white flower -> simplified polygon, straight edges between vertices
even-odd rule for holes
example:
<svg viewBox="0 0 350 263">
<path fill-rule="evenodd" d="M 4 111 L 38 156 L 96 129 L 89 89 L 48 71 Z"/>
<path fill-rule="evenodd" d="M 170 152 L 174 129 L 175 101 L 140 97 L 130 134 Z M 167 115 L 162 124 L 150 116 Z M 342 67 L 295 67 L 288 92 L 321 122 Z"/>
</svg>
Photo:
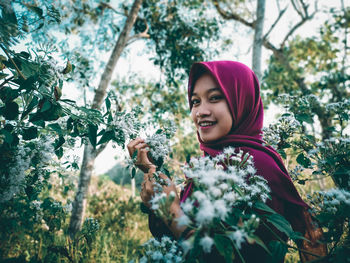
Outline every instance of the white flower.
<svg viewBox="0 0 350 263">
<path fill-rule="evenodd" d="M 155 251 L 152 256 L 152 259 L 155 260 L 161 260 L 163 257 L 162 253 L 159 251 Z"/>
<path fill-rule="evenodd" d="M 216 197 L 216 198 L 220 196 L 221 196 L 222 192 L 221 191 L 218 187 L 212 187 L 208 190 L 211 192 L 212 196 Z"/>
<path fill-rule="evenodd" d="M 204 200 L 201 204 L 198 212 L 196 216 L 196 220 L 199 224 L 203 224 L 210 223 L 215 216 L 215 210 L 212 204 L 209 200 Z"/>
<path fill-rule="evenodd" d="M 245 243 L 245 237 L 246 235 L 244 231 L 237 229 L 239 230 L 234 231 L 229 237 L 234 241 L 239 249 L 241 248 L 241 245 L 244 241 Z"/>
<path fill-rule="evenodd" d="M 225 193 L 223 198 L 227 201 L 231 203 L 234 203 L 237 199 L 238 197 L 236 193 L 234 192 L 228 192 L 230 193 Z"/>
<path fill-rule="evenodd" d="M 188 216 L 184 215 L 182 215 L 178 220 L 178 226 L 188 226 L 190 223 L 191 222 Z"/>
<path fill-rule="evenodd" d="M 200 244 L 202 247 L 204 252 L 206 253 L 210 253 L 211 251 L 212 246 L 214 242 L 213 243 L 213 239 L 208 236 L 206 236 L 202 238 L 201 237 Z"/>
<path fill-rule="evenodd" d="M 193 245 L 190 241 L 186 240 L 181 242 L 181 246 L 185 254 L 191 249 L 192 249 Z"/>
<path fill-rule="evenodd" d="M 192 211 L 193 207 L 193 206 L 192 202 L 188 199 L 183 203 L 182 202 L 181 207 L 184 213 L 188 213 Z"/>
<path fill-rule="evenodd" d="M 220 199 L 215 201 L 214 202 L 215 211 L 218 213 L 219 216 L 222 220 L 225 219 L 226 215 L 227 215 L 228 209 L 224 200 Z"/>
<path fill-rule="evenodd" d="M 207 197 L 203 192 L 197 191 L 193 193 L 193 197 L 197 199 L 199 202 L 203 201 L 207 199 Z"/>
</svg>

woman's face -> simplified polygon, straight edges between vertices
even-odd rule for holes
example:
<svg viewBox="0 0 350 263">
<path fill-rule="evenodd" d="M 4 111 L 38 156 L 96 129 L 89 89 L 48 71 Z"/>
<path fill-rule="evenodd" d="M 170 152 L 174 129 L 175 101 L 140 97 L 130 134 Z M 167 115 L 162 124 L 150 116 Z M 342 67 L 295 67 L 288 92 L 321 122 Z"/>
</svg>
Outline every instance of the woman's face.
<svg viewBox="0 0 350 263">
<path fill-rule="evenodd" d="M 204 74 L 196 81 L 192 95 L 191 100 L 192 107 L 191 114 L 192 119 L 194 122 L 201 139 L 204 142 L 209 142 L 217 140 L 226 135 L 230 132 L 233 122 L 231 114 L 225 97 L 221 90 L 216 83 L 212 76 L 208 74 Z"/>
</svg>

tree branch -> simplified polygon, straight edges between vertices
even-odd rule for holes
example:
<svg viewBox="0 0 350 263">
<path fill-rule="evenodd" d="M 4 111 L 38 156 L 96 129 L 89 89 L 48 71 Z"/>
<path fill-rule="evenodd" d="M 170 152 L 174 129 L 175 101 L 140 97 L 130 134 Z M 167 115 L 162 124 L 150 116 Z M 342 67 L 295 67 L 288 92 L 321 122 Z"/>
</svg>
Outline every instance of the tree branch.
<svg viewBox="0 0 350 263">
<path fill-rule="evenodd" d="M 2 49 L 10 60 L 11 62 L 14 66 L 19 75 L 25 80 L 26 80 L 26 78 L 20 70 L 12 58 L 7 51 L 5 47 L 1 44 L 0 45 L 1 49 Z"/>
<path fill-rule="evenodd" d="M 125 16 L 128 16 L 128 13 L 123 13 L 118 11 L 109 4 L 104 2 L 101 2 L 100 4 L 103 8 L 107 8 L 112 10 L 113 11 L 117 14 Z"/>
<path fill-rule="evenodd" d="M 105 149 L 108 144 L 109 143 L 104 143 L 106 144 L 102 144 L 99 148 L 96 148 L 95 152 L 95 156 L 97 156 Z"/>
<path fill-rule="evenodd" d="M 266 39 L 271 32 L 277 24 L 287 9 L 288 7 L 287 5 L 283 10 L 279 11 L 279 14 L 277 18 L 273 24 L 272 24 L 270 28 L 264 36 L 263 39 Z"/>
<path fill-rule="evenodd" d="M 295 1 L 296 0 L 292 0 L 289 2 L 291 2 L 294 9 L 298 14 L 300 17 L 304 18 L 304 16 L 300 10 L 300 7 L 297 7 L 297 5 Z"/>
<path fill-rule="evenodd" d="M 133 34 L 135 35 L 131 36 L 128 38 L 126 46 L 127 46 L 136 41 L 139 39 L 144 38 L 150 38 L 150 35 L 148 33 L 149 29 L 149 25 L 148 25 L 146 20 L 144 18 L 143 20 L 146 26 L 146 29 L 142 32 L 138 34 Z"/>
<path fill-rule="evenodd" d="M 255 28 L 255 20 L 254 22 L 250 22 L 246 20 L 237 14 L 232 12 L 231 13 L 227 12 L 221 8 L 218 1 L 216 0 L 212 0 L 213 3 L 215 7 L 219 13 L 223 18 L 227 20 L 231 20 L 232 19 L 242 23 L 243 24 L 252 28 Z"/>
<path fill-rule="evenodd" d="M 298 0 L 300 1 L 302 6 L 305 13 L 306 14 L 302 14 L 302 12 L 295 7 L 295 3 L 294 0 L 291 0 L 293 6 L 297 13 L 300 15 L 301 19 L 298 23 L 291 28 L 291 29 L 286 35 L 283 40 L 281 44 L 281 48 L 283 48 L 285 44 L 285 43 L 292 34 L 301 26 L 307 21 L 312 19 L 316 13 L 318 9 L 317 8 L 317 4 L 315 4 L 315 10 L 310 16 L 309 14 L 307 8 L 308 10 L 308 6 L 302 1 L 304 0 Z"/>
</svg>

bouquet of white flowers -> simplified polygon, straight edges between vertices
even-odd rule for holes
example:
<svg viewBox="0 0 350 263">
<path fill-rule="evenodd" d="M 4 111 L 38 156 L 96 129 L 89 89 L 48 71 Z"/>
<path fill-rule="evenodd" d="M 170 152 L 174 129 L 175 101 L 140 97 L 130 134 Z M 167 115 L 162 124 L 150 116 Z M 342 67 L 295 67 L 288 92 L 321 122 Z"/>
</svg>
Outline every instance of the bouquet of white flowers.
<svg viewBox="0 0 350 263">
<path fill-rule="evenodd" d="M 179 243 L 183 253 L 183 262 L 205 261 L 205 257 L 214 250 L 223 256 L 227 262 L 232 262 L 236 256 L 244 263 L 244 257 L 240 251 L 243 243 L 260 245 L 271 254 L 277 246 L 287 249 L 287 245 L 282 240 L 274 241 L 269 247 L 255 233 L 260 225 L 264 225 L 268 229 L 273 226 L 290 237 L 295 238 L 301 237 L 293 232 L 289 223 L 282 217 L 265 204 L 269 196 L 270 190 L 265 179 L 257 174 L 253 164 L 253 157 L 247 153 L 227 147 L 222 153 L 213 158 L 209 157 L 193 158 L 183 169 L 188 181 L 192 183 L 192 194 L 181 205 L 184 215 L 176 220 L 178 225 L 187 227 L 185 233 L 192 233 L 188 239 L 180 238 Z M 169 215 L 169 208 L 174 196 L 162 194 L 159 189 L 152 202 L 152 209 L 158 215 Z"/>
</svg>

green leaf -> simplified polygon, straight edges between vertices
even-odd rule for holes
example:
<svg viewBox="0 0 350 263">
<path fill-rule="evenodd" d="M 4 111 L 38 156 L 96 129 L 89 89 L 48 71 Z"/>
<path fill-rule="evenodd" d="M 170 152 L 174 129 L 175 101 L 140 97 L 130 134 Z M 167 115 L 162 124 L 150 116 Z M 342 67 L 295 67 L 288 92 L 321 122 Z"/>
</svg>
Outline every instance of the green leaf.
<svg viewBox="0 0 350 263">
<path fill-rule="evenodd" d="M 58 159 L 62 158 L 63 154 L 63 148 L 61 147 L 59 148 L 56 150 L 55 149 L 55 153 L 58 158 Z"/>
<path fill-rule="evenodd" d="M 65 142 L 65 140 L 63 136 L 59 136 L 59 138 L 55 140 L 54 147 L 55 151 L 56 150 L 62 146 Z"/>
<path fill-rule="evenodd" d="M 136 172 L 135 166 L 134 168 L 133 166 L 132 171 L 131 177 L 132 179 L 135 178 Z"/>
<path fill-rule="evenodd" d="M 220 254 L 224 257 L 226 262 L 229 263 L 230 263 L 233 261 L 234 257 L 234 253 L 233 248 L 231 244 L 231 240 L 227 237 L 223 235 L 217 234 L 215 234 L 214 237 L 214 243 L 216 247 Z"/>
<path fill-rule="evenodd" d="M 52 104 L 50 109 L 46 111 L 41 113 L 42 115 L 43 120 L 48 121 L 52 121 L 56 120 L 65 115 L 62 108 L 60 104 Z"/>
<path fill-rule="evenodd" d="M 261 202 L 256 202 L 253 204 L 254 208 L 255 208 L 262 211 L 274 214 L 277 213 L 267 205 L 265 203 Z"/>
<path fill-rule="evenodd" d="M 35 89 L 34 83 L 37 81 L 38 77 L 36 76 L 31 76 L 25 80 L 24 81 L 20 83 L 20 88 L 18 89 L 23 90 L 30 91 Z M 35 70 L 30 70 L 30 74 L 33 71 Z"/>
<path fill-rule="evenodd" d="M 40 111 L 43 112 L 44 112 L 50 109 L 52 104 L 49 100 L 44 100 L 43 104 Z"/>
<path fill-rule="evenodd" d="M 111 107 L 111 103 L 108 97 L 106 97 L 105 102 L 107 110 L 108 111 L 109 111 Z"/>
<path fill-rule="evenodd" d="M 285 158 L 286 160 L 287 156 L 284 150 L 280 149 L 277 150 L 277 151 L 281 156 L 284 160 Z"/>
<path fill-rule="evenodd" d="M 113 139 L 115 139 L 115 135 L 114 131 L 110 130 L 111 131 L 106 131 L 102 136 L 98 143 L 98 145 L 101 144 L 105 143 Z"/>
<path fill-rule="evenodd" d="M 91 124 L 89 124 L 88 127 L 88 134 L 89 140 L 91 144 L 95 149 L 96 146 L 97 136 L 97 132 L 98 128 L 97 125 Z"/>
<path fill-rule="evenodd" d="M 4 129 L 0 131 L 2 132 L 1 133 L 5 136 L 4 140 L 7 144 L 11 145 L 13 141 L 13 139 L 14 139 L 12 134 L 10 134 L 12 133 Z"/>
<path fill-rule="evenodd" d="M 38 98 L 34 96 L 30 102 L 26 109 L 22 114 L 21 116 L 21 120 L 23 120 L 28 114 L 29 113 L 38 105 Z"/>
<path fill-rule="evenodd" d="M 265 244 L 258 236 L 254 235 L 253 235 L 248 238 L 247 239 L 249 243 L 251 244 L 251 242 L 249 242 L 249 240 L 254 240 L 255 243 L 259 245 L 267 251 L 270 255 L 272 254 L 268 248 Z"/>
<path fill-rule="evenodd" d="M 301 165 L 306 168 L 308 168 L 311 164 L 311 163 L 310 159 L 306 157 L 303 153 L 302 153 L 298 155 L 296 161 Z"/>
<path fill-rule="evenodd" d="M 48 127 L 51 128 L 51 129 L 59 134 L 62 134 L 62 130 L 59 124 L 57 123 L 51 123 L 53 124 L 49 124 Z"/>
<path fill-rule="evenodd" d="M 30 140 L 34 139 L 38 137 L 38 131 L 36 127 L 28 127 L 30 128 L 23 129 L 22 134 L 23 139 L 26 140 Z"/>
<path fill-rule="evenodd" d="M 284 233 L 289 237 L 293 232 L 292 228 L 290 224 L 284 217 L 279 214 L 275 213 L 275 214 L 268 215 L 266 218 L 268 222 L 269 222 L 273 225 L 280 231 Z"/>
<path fill-rule="evenodd" d="M 5 86 L 5 87 L 0 88 L 0 99 L 5 103 L 11 102 L 19 96 L 19 94 L 17 90 L 14 90 L 9 87 Z"/>
<path fill-rule="evenodd" d="M 5 105 L 3 111 L 3 116 L 8 120 L 15 120 L 17 117 L 19 113 L 19 107 L 17 103 L 12 101 L 12 102 L 5 103 Z"/>
<path fill-rule="evenodd" d="M 270 251 L 272 255 L 271 256 L 266 262 L 273 263 L 277 263 L 282 262 L 285 256 L 288 251 L 288 249 L 286 245 L 278 241 L 273 240 L 273 241 L 270 242 L 268 246 Z"/>
</svg>

